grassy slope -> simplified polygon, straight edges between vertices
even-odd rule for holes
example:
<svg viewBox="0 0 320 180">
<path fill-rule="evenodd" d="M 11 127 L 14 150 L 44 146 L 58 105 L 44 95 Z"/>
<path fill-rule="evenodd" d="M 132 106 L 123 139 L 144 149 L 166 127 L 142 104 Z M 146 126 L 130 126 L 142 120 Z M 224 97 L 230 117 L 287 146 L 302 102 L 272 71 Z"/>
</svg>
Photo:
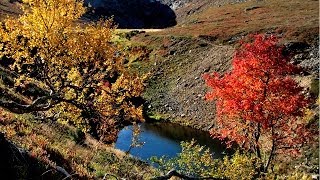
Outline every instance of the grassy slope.
<svg viewBox="0 0 320 180">
<path fill-rule="evenodd" d="M 262 1 L 249 1 L 245 3 L 231 4 L 218 7 L 216 6 L 210 6 L 205 8 L 200 12 L 188 16 L 184 21 L 173 28 L 157 33 L 163 35 L 188 35 L 192 36 L 207 35 L 217 38 L 221 43 L 229 40 L 236 36 L 259 32 L 271 32 L 281 34 L 288 40 L 292 40 L 314 42 L 314 38 L 317 37 L 319 30 L 319 0 L 288 0 L 284 1 L 274 0 L 264 0 Z"/>
<path fill-rule="evenodd" d="M 13 164 L 7 166 L 11 166 L 17 176 L 21 179 L 38 179 L 45 178 L 54 179 L 58 177 L 63 180 L 64 176 L 53 170 L 55 166 L 60 166 L 70 173 L 76 179 L 91 179 L 96 178 L 101 179 L 106 174 L 110 174 L 106 177 L 111 179 L 112 175 L 119 177 L 133 179 L 143 179 L 151 176 L 153 169 L 147 165 L 128 156 L 125 153 L 115 149 L 112 146 L 103 144 L 95 140 L 88 135 L 82 139 L 77 135 L 77 131 L 73 126 L 62 125 L 58 123 L 46 121 L 36 121 L 34 116 L 30 115 L 13 115 L 1 112 L 0 117 L 0 131 L 5 133 L 6 137 L 12 141 L 17 145 L 28 151 L 32 158 L 38 158 L 40 169 L 35 169 L 34 165 L 29 162 L 25 162 L 18 153 L 11 157 Z M 12 174 L 5 174 L 9 172 L 3 172 L 3 175 L 12 176 Z M 7 118 L 2 115 L 6 114 Z"/>
</svg>

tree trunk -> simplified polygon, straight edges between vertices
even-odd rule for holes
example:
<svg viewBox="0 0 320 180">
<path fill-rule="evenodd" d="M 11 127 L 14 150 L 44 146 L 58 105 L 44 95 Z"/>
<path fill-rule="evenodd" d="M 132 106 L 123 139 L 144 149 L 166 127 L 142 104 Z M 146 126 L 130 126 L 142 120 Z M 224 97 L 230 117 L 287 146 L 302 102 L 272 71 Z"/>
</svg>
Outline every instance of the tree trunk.
<svg viewBox="0 0 320 180">
<path fill-rule="evenodd" d="M 259 159 L 261 159 L 261 152 L 259 144 L 259 141 L 261 133 L 261 125 L 259 122 L 256 129 L 256 132 L 254 133 L 255 141 L 255 148 L 256 154 Z"/>
<path fill-rule="evenodd" d="M 274 156 L 275 149 L 276 149 L 275 141 L 276 140 L 272 139 L 272 147 L 267 161 L 264 168 L 264 172 L 267 172 L 268 169 Z M 271 130 L 272 132 L 271 136 L 272 134 L 272 138 L 274 134 L 274 129 L 272 126 Z"/>
</svg>

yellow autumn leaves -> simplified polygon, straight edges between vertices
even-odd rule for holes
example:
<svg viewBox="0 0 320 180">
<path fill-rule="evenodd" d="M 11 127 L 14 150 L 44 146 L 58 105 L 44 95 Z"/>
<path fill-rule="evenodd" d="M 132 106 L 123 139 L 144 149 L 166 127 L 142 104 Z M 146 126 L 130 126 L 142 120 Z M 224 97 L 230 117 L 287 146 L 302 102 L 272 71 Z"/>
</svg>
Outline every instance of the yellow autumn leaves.
<svg viewBox="0 0 320 180">
<path fill-rule="evenodd" d="M 120 127 L 123 121 L 136 121 L 142 119 L 142 110 L 141 103 L 135 102 L 134 98 L 139 97 L 144 88 L 143 82 L 144 78 L 137 77 L 136 75 L 128 73 L 124 64 L 124 55 L 111 40 L 114 30 L 112 26 L 112 22 L 108 20 L 95 23 L 79 23 L 79 19 L 85 12 L 82 1 L 74 0 L 24 0 L 23 10 L 24 14 L 17 19 L 9 19 L 2 23 L 0 29 L 0 57 L 12 58 L 14 60 L 10 67 L 11 71 L 14 71 L 21 76 L 16 79 L 16 86 L 25 87 L 25 84 L 31 82 L 42 88 L 46 92 L 50 92 L 59 95 L 55 98 L 48 101 L 55 105 L 46 113 L 50 116 L 63 121 L 73 122 L 73 124 L 80 124 L 86 130 L 93 127 L 86 128 L 90 124 L 95 124 L 95 128 L 106 128 L 97 130 L 105 137 L 107 133 L 102 131 L 110 131 L 110 128 L 116 124 Z"/>
</svg>

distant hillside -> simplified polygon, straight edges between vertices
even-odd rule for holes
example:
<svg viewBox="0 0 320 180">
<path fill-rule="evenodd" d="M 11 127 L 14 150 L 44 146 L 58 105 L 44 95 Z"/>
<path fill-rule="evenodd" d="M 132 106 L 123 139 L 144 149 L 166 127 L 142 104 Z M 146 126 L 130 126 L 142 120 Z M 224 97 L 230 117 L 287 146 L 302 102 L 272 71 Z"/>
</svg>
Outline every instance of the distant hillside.
<svg viewBox="0 0 320 180">
<path fill-rule="evenodd" d="M 201 1 L 201 2 L 194 0 L 175 11 L 177 16 L 178 25 L 166 31 L 162 31 L 162 35 L 169 34 L 174 35 L 209 36 L 213 39 L 218 39 L 226 41 L 234 41 L 238 38 L 251 33 L 261 32 L 275 33 L 283 36 L 288 40 L 316 42 L 319 32 L 319 0 L 307 0 L 303 1 L 297 0 L 288 0 L 284 1 L 274 0 L 249 0 L 244 2 L 233 0 Z"/>
<path fill-rule="evenodd" d="M 235 4 L 245 2 L 249 0 L 160 0 L 160 1 L 169 6 L 175 11 L 177 18 L 177 22 L 179 23 L 183 22 L 186 18 L 194 14 L 201 12 L 210 7 L 219 7 L 223 5 L 230 4 Z"/>
</svg>

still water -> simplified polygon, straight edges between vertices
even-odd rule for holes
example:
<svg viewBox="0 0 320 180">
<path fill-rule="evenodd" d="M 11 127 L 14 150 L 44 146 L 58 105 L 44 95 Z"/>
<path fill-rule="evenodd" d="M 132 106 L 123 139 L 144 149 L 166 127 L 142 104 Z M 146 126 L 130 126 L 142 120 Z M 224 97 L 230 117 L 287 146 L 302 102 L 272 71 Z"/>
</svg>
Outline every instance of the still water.
<svg viewBox="0 0 320 180">
<path fill-rule="evenodd" d="M 164 155 L 170 158 L 177 156 L 177 154 L 181 152 L 180 141 L 190 141 L 193 139 L 197 141 L 200 145 L 204 145 L 210 149 L 212 153 L 214 158 L 220 158 L 224 156 L 225 152 L 225 146 L 222 145 L 220 141 L 212 139 L 208 132 L 201 131 L 193 128 L 182 126 L 177 124 L 169 123 L 141 123 L 140 126 L 141 133 L 138 137 L 140 142 L 143 142 L 143 146 L 130 149 L 130 154 L 143 160 L 149 162 L 149 158 L 153 156 L 160 157 Z M 116 148 L 125 151 L 129 150 L 133 135 L 133 126 L 128 126 L 120 131 L 118 138 L 115 145 Z"/>
</svg>

